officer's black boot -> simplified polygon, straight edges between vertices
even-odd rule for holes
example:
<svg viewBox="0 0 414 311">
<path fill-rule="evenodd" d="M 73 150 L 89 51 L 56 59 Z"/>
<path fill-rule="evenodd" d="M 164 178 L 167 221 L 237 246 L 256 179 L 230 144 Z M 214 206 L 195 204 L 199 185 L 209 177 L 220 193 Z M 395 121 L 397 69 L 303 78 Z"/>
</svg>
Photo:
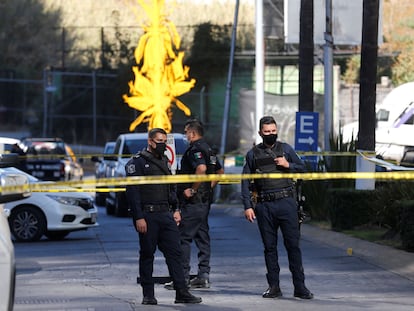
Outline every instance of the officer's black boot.
<svg viewBox="0 0 414 311">
<path fill-rule="evenodd" d="M 193 303 L 193 304 L 197 303 L 201 303 L 202 301 L 201 297 L 197 297 L 193 295 L 189 292 L 187 288 L 182 288 L 184 289 L 177 289 L 176 292 L 176 296 L 175 303 Z"/>
<path fill-rule="evenodd" d="M 143 297 L 142 304 L 147 305 L 157 305 L 157 301 L 154 295 L 154 287 L 152 286 L 147 286 L 143 287 Z"/>
</svg>

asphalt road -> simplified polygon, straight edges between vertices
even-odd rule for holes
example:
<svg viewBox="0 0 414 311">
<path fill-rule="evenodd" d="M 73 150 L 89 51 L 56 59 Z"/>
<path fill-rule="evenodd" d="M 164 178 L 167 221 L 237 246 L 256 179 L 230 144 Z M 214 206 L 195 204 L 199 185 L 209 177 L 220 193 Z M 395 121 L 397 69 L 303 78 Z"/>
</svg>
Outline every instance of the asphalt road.
<svg viewBox="0 0 414 311">
<path fill-rule="evenodd" d="M 156 285 L 157 306 L 141 306 L 142 295 L 140 287 L 137 283 L 138 267 L 137 261 L 138 240 L 130 219 L 106 216 L 104 208 L 99 208 L 99 227 L 86 231 L 71 233 L 65 240 L 57 242 L 44 239 L 36 243 L 15 243 L 17 266 L 17 277 L 15 311 L 37 310 L 62 311 L 176 310 L 227 311 L 250 310 L 365 310 L 414 310 L 414 254 L 400 251 L 347 237 L 338 233 L 325 231 L 305 225 L 302 231 L 302 247 L 307 287 L 315 294 L 315 300 L 305 301 L 293 298 L 293 286 L 282 241 L 280 241 L 281 287 L 284 295 L 281 299 L 262 299 L 261 294 L 267 288 L 262 247 L 256 224 L 250 224 L 243 218 L 240 205 L 213 207 L 210 222 L 212 242 L 212 284 L 211 289 L 192 291 L 203 298 L 203 303 L 198 305 L 174 304 L 174 292 L 164 289 L 160 283 Z M 153 276 L 162 277 L 169 275 L 162 254 L 157 252 Z M 197 262 L 195 248 L 193 262 Z M 346 250 L 352 247 L 352 256 Z"/>
</svg>

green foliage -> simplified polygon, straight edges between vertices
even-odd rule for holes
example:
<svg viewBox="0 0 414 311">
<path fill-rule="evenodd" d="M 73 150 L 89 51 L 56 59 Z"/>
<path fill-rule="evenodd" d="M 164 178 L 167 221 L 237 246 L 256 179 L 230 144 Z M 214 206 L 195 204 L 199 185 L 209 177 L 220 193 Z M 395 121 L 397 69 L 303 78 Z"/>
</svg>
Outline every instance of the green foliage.
<svg viewBox="0 0 414 311">
<path fill-rule="evenodd" d="M 329 188 L 354 188 L 354 180 L 309 180 L 304 182 L 303 189 L 306 199 L 306 206 L 307 212 L 311 215 L 312 219 L 319 220 L 328 220 L 329 213 L 327 200 Z M 317 172 L 322 173 L 325 171 L 332 172 L 354 172 L 356 168 L 356 159 L 354 154 L 350 155 L 326 156 L 318 164 Z M 352 139 L 350 143 L 344 143 L 342 132 L 337 136 L 332 136 L 330 139 L 330 150 L 334 152 L 344 152 L 355 153 L 355 141 Z"/>
<path fill-rule="evenodd" d="M 371 214 L 374 212 L 370 209 L 374 207 L 371 203 L 375 201 L 375 191 L 361 190 L 343 189 L 333 188 L 328 191 L 327 202 L 329 218 L 333 230 L 340 230 L 351 229 L 358 226 L 372 222 Z"/>
<path fill-rule="evenodd" d="M 400 222 L 401 230 L 401 236 L 402 244 L 403 248 L 409 251 L 414 251 L 414 200 L 404 201 L 400 203 L 401 217 L 401 224 Z"/>
<path fill-rule="evenodd" d="M 228 61 L 230 52 L 231 32 L 231 26 L 225 25 L 214 25 L 210 23 L 204 23 L 197 26 L 195 32 L 190 54 L 187 62 L 191 69 L 192 75 L 196 78 L 198 87 L 207 84 L 207 81 L 216 76 L 221 76 L 228 70 Z"/>
<path fill-rule="evenodd" d="M 343 75 L 342 74 L 342 79 L 348 84 L 355 84 L 359 82 L 360 59 L 360 55 L 354 55 L 349 58 L 346 63 L 346 69 Z"/>
<path fill-rule="evenodd" d="M 399 229 L 399 201 L 410 200 L 414 199 L 414 191 L 413 182 L 409 181 L 394 180 L 388 180 L 390 181 L 377 182 L 376 187 L 376 200 L 372 203 L 375 204 L 375 212 L 372 216 L 375 222 L 382 226 L 393 228 L 398 231 Z"/>
<path fill-rule="evenodd" d="M 12 70 L 22 76 L 36 75 L 41 77 L 43 69 L 48 66 L 55 67 L 62 67 L 60 62 L 62 55 L 55 52 L 61 50 L 60 45 L 62 41 L 61 14 L 59 10 L 51 11 L 47 11 L 40 1 L 32 0 L 2 0 L 0 3 L 0 69 L 5 70 Z M 66 47 L 69 49 L 72 41 L 71 36 L 67 34 L 65 40 Z"/>
</svg>

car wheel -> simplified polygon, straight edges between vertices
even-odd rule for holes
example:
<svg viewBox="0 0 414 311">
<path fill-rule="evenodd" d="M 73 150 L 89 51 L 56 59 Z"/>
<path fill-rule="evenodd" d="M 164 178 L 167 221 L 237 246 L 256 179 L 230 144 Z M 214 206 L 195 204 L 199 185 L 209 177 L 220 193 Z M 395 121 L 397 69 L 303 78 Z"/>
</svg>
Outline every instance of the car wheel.
<svg viewBox="0 0 414 311">
<path fill-rule="evenodd" d="M 106 196 L 104 194 L 97 192 L 96 191 L 95 197 L 95 201 L 96 205 L 100 206 L 104 206 L 106 201 Z"/>
<path fill-rule="evenodd" d="M 34 207 L 25 206 L 18 208 L 14 208 L 9 218 L 9 223 L 11 231 L 16 240 L 25 242 L 38 241 L 46 231 L 46 220 L 44 215 L 41 211 Z"/>
<path fill-rule="evenodd" d="M 114 206 L 108 202 L 107 198 L 105 201 L 106 213 L 108 215 L 114 215 L 115 211 Z"/>
<path fill-rule="evenodd" d="M 114 211 L 116 217 L 122 217 L 127 215 L 127 210 L 125 207 L 126 203 L 126 199 L 120 194 L 118 194 L 116 195 Z"/>
<path fill-rule="evenodd" d="M 48 239 L 57 241 L 58 240 L 62 240 L 71 232 L 67 231 L 47 231 L 45 234 L 45 235 Z"/>
</svg>

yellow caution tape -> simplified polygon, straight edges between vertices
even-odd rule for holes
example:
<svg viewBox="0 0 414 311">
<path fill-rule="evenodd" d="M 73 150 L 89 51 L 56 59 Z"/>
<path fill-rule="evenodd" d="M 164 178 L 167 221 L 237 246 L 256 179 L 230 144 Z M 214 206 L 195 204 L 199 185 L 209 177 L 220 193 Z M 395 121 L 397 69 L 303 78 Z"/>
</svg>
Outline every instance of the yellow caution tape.
<svg viewBox="0 0 414 311">
<path fill-rule="evenodd" d="M 297 154 L 307 156 L 356 156 L 360 154 L 359 152 L 341 151 L 297 151 Z M 59 159 L 63 159 L 71 156 L 68 155 L 56 154 L 35 155 L 33 154 L 28 154 L 26 155 L 20 155 L 19 158 L 23 159 L 27 158 L 28 159 L 52 159 L 56 158 Z M 98 153 L 96 154 L 75 154 L 75 157 L 79 159 L 81 158 L 85 159 L 89 159 L 93 157 L 101 158 L 106 157 L 114 157 L 116 158 L 120 155 L 114 154 L 106 154 Z M 222 155 L 218 155 L 222 158 L 227 159 L 225 158 L 240 156 L 244 158 L 246 154 L 226 154 Z M 122 157 L 127 158 L 134 156 L 136 154 L 123 154 Z M 376 155 L 372 152 L 364 152 L 364 154 L 369 155 Z"/>
<path fill-rule="evenodd" d="M 217 181 L 221 183 L 238 183 L 242 180 L 249 179 L 247 180 L 266 178 L 272 179 L 283 178 L 287 178 L 307 180 L 321 180 L 344 179 L 370 179 L 393 180 L 410 180 L 414 179 L 414 170 L 410 171 L 374 172 L 320 172 L 298 173 L 280 173 L 258 174 L 222 174 L 200 175 L 139 176 L 116 178 L 110 178 L 94 179 L 78 181 L 72 181 L 49 183 L 34 183 L 29 185 L 32 192 L 73 192 L 77 191 L 94 192 L 125 191 L 118 188 L 124 188 L 128 185 L 183 183 Z M 21 186 L 4 186 L 0 188 L 0 192 L 12 191 L 24 188 Z"/>
</svg>

